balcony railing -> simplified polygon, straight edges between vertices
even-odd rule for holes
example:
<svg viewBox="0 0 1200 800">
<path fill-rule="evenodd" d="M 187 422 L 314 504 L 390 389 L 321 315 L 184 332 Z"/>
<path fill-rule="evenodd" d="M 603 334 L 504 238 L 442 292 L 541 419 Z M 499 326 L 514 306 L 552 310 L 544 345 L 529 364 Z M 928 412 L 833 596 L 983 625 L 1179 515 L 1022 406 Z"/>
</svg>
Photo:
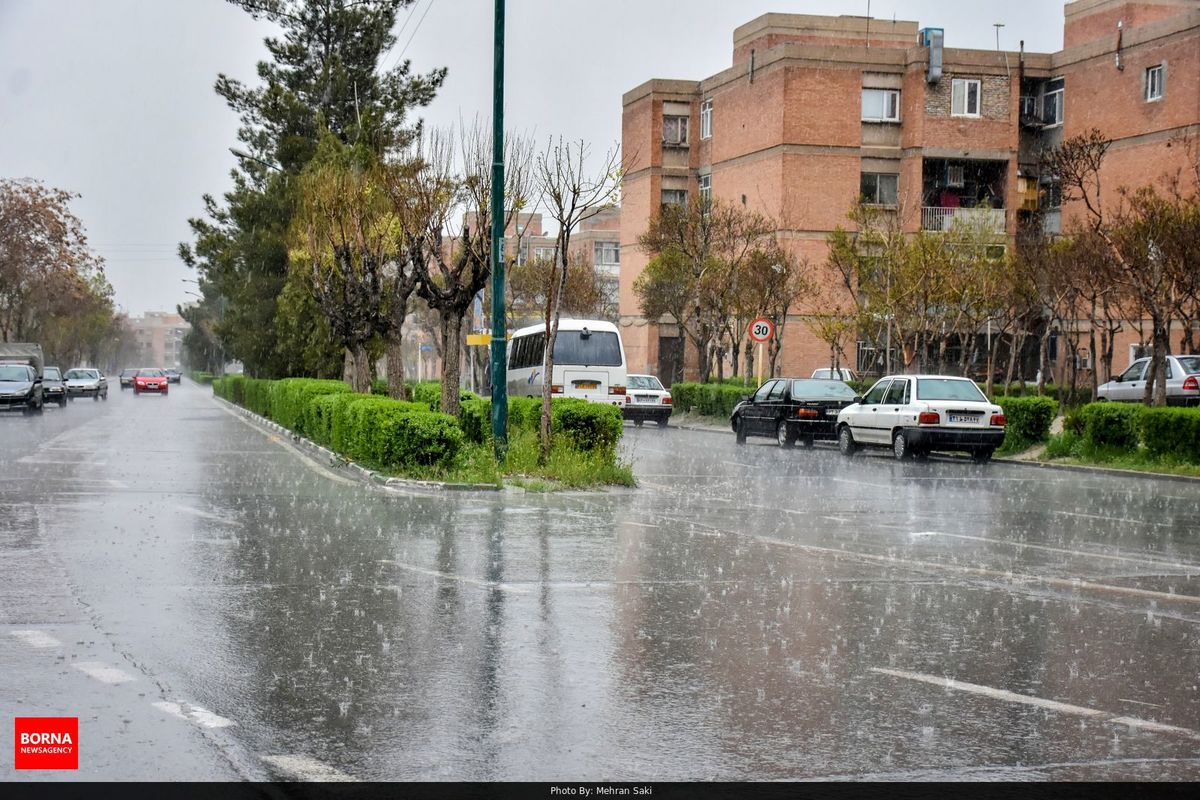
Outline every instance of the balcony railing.
<svg viewBox="0 0 1200 800">
<path fill-rule="evenodd" d="M 922 229 L 928 231 L 948 232 L 956 225 L 966 228 L 981 230 L 988 233 L 1003 234 L 1006 230 L 1006 218 L 1007 210 L 1002 208 L 960 208 L 922 207 Z"/>
</svg>

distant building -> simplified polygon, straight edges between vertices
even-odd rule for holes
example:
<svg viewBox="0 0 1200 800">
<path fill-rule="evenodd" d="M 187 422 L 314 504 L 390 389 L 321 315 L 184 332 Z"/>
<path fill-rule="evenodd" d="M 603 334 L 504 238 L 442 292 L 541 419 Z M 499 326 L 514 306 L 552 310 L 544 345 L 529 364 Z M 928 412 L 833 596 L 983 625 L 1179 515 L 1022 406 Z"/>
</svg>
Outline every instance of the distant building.
<svg viewBox="0 0 1200 800">
<path fill-rule="evenodd" d="M 620 223 L 620 317 L 630 370 L 655 372 L 665 377 L 695 377 L 697 358 L 671 319 L 644 320 L 632 287 L 649 260 L 637 241 L 660 206 L 697 195 L 739 204 L 779 220 L 778 241 L 816 266 L 826 263 L 828 235 L 838 226 L 849 227 L 847 212 L 859 198 L 901 211 L 904 231 L 945 231 L 957 216 L 986 222 L 1013 243 L 1022 226 L 1035 225 L 1054 235 L 1081 210 L 1065 206 L 1052 177 L 1037 174 L 1038 151 L 1098 127 L 1113 143 L 1103 167 L 1103 185 L 1110 204 L 1119 186 L 1138 186 L 1186 163 L 1183 134 L 1200 135 L 1200 0 L 1074 0 L 1065 6 L 1065 50 L 1050 54 L 944 48 L 941 28 L 920 28 L 918 23 L 851 16 L 764 15 L 734 30 L 732 67 L 700 81 L 652 79 L 623 95 L 623 151 L 627 158 Z M 806 374 L 829 363 L 829 349 L 800 320 L 821 314 L 820 308 L 792 308 L 779 367 L 784 374 Z M 862 373 L 876 371 L 877 354 L 849 340 L 842 349 Z M 1114 371 L 1136 353 L 1137 333 L 1130 324 L 1118 345 Z M 1076 354 L 1080 362 L 1096 363 L 1088 354 Z M 1067 353 L 1054 360 L 1060 371 Z"/>
<path fill-rule="evenodd" d="M 182 341 L 192 326 L 175 312 L 148 312 L 139 317 L 128 317 L 128 326 L 134 334 L 138 363 L 124 366 L 140 367 L 181 368 L 184 350 Z"/>
</svg>

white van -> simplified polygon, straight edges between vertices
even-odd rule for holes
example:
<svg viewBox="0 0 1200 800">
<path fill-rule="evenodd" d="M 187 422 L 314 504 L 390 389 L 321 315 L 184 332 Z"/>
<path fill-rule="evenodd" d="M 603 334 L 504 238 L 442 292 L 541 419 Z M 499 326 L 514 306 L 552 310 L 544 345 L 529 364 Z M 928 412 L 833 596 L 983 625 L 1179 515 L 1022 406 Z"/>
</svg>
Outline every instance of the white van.
<svg viewBox="0 0 1200 800">
<path fill-rule="evenodd" d="M 606 321 L 561 319 L 556 341 L 551 386 L 553 397 L 574 397 L 623 407 L 626 401 L 627 371 L 624 349 L 617 326 Z M 544 382 L 543 363 L 546 336 L 544 322 L 515 331 L 508 346 L 507 386 L 509 396 L 541 396 Z"/>
</svg>

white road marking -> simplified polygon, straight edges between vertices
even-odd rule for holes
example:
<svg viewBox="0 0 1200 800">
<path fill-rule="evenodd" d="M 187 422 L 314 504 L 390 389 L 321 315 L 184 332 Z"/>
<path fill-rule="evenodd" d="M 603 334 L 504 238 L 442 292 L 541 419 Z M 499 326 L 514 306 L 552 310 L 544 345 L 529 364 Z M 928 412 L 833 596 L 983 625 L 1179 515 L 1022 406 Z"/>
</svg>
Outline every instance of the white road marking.
<svg viewBox="0 0 1200 800">
<path fill-rule="evenodd" d="M 890 489 L 895 488 L 892 484 L 886 484 L 835 477 L 835 478 L 830 479 L 836 482 L 854 485 L 867 486 L 874 488 Z"/>
<path fill-rule="evenodd" d="M 61 646 L 61 642 L 52 636 L 40 630 L 20 630 L 10 632 L 11 635 L 19 639 L 29 646 L 36 648 L 49 648 Z"/>
<path fill-rule="evenodd" d="M 284 775 L 301 781 L 312 782 L 357 782 L 357 779 L 345 773 L 306 756 L 282 755 L 260 757 L 264 762 L 273 767 Z"/>
<path fill-rule="evenodd" d="M 526 590 L 515 587 L 509 584 L 482 580 L 428 569 L 398 562 L 392 560 L 382 559 L 379 563 L 388 564 L 403 570 L 441 579 L 450 580 L 486 589 L 491 589 L 521 594 L 527 593 Z"/>
<path fill-rule="evenodd" d="M 927 674 L 882 668 L 870 668 L 872 672 L 942 687 L 949 690 L 971 693 L 1002 701 L 1023 704 L 1061 713 L 1100 719 L 1134 728 L 1181 736 L 1200 741 L 1200 732 L 1194 730 L 1112 713 L 1097 709 L 1088 708 L 1004 690 Z"/>
<path fill-rule="evenodd" d="M 229 522 L 228 517 L 182 505 L 176 505 L 175 510 L 206 519 L 222 522 Z"/>
<path fill-rule="evenodd" d="M 623 524 L 640 527 L 656 529 L 662 526 L 655 524 L 651 524 L 633 521 L 627 521 Z"/>
<path fill-rule="evenodd" d="M 1116 517 L 1075 512 L 1055 509 L 1051 513 L 1088 519 L 1116 522 L 1139 525 L 1149 525 L 1161 527 L 1173 527 L 1175 523 L 1160 522 L 1142 519 L 1138 520 Z"/>
<path fill-rule="evenodd" d="M 207 728 L 222 728 L 236 725 L 233 721 L 218 715 L 201 707 L 167 701 L 158 701 L 151 703 L 154 707 L 171 715 Z"/>
<path fill-rule="evenodd" d="M 756 468 L 760 465 L 748 464 L 740 462 L 722 460 L 720 463 L 727 465 L 743 467 L 748 468 Z"/>
<path fill-rule="evenodd" d="M 1171 562 L 1136 557 L 1104 554 L 1093 552 L 1067 549 L 1016 541 L 947 533 L 935 531 L 912 533 L 911 536 L 940 536 L 965 540 L 1007 545 L 1012 547 L 1033 549 L 1056 553 L 1132 563 L 1157 567 L 1188 570 L 1200 570 L 1200 565 Z"/>
<path fill-rule="evenodd" d="M 134 681 L 135 677 L 116 667 L 100 662 L 77 662 L 72 666 L 94 679 L 107 684 L 119 684 Z"/>
</svg>

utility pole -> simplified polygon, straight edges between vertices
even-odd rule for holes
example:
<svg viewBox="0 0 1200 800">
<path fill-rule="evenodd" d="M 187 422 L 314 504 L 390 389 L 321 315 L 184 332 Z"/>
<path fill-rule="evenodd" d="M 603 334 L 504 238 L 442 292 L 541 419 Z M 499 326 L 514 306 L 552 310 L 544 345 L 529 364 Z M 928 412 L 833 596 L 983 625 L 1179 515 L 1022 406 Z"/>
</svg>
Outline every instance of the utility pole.
<svg viewBox="0 0 1200 800">
<path fill-rule="evenodd" d="M 492 293 L 491 301 L 492 323 L 491 343 L 492 429 L 496 460 L 504 459 L 507 447 L 507 410 L 505 280 L 503 242 L 505 213 L 504 204 L 504 136 L 503 129 L 504 28 L 505 0 L 495 0 L 494 35 L 493 136 L 493 155 L 490 211 L 491 225 L 491 241 Z"/>
</svg>

